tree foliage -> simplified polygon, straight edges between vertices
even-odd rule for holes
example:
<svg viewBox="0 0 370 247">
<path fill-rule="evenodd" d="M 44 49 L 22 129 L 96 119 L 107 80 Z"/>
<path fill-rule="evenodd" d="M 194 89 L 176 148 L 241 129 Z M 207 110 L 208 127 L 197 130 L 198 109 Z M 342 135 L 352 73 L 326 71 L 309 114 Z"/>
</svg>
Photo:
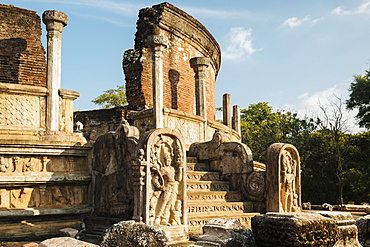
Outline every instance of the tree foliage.
<svg viewBox="0 0 370 247">
<path fill-rule="evenodd" d="M 351 83 L 349 91 L 350 91 L 350 98 L 346 101 L 347 109 L 358 109 L 358 112 L 356 116 L 359 120 L 359 126 L 364 128 L 370 129 L 370 71 L 366 71 L 366 75 L 358 75 L 354 76 L 354 81 Z"/>
<path fill-rule="evenodd" d="M 309 201 L 314 204 L 330 203 L 332 204 L 341 203 L 352 200 L 358 203 L 365 201 L 370 202 L 370 182 L 368 178 L 370 174 L 370 132 L 355 134 L 346 133 L 346 127 L 342 112 L 343 104 L 339 101 L 329 109 L 321 109 L 324 113 L 322 118 L 299 118 L 296 113 L 281 111 L 274 112 L 272 107 L 265 102 L 250 105 L 247 109 L 241 109 L 242 131 L 242 141 L 252 149 L 254 161 L 266 162 L 265 158 L 267 149 L 272 143 L 279 142 L 290 143 L 297 147 L 301 157 L 302 195 L 303 201 Z"/>
<path fill-rule="evenodd" d="M 92 100 L 92 103 L 103 106 L 100 108 L 104 109 L 108 109 L 113 108 L 120 107 L 124 108 L 127 107 L 127 102 L 125 86 L 123 85 L 117 85 L 117 89 L 109 89 L 103 92 L 103 93 Z"/>
</svg>

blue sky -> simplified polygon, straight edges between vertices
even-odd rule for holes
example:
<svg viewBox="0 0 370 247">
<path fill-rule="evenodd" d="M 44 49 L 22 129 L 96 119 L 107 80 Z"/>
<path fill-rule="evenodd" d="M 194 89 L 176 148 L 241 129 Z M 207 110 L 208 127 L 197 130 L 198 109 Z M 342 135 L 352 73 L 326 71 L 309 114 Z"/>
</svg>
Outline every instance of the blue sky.
<svg viewBox="0 0 370 247">
<path fill-rule="evenodd" d="M 335 101 L 335 95 L 344 100 L 348 98 L 348 89 L 354 74 L 363 74 L 370 66 L 370 0 L 280 0 L 257 1 L 247 0 L 211 1 L 175 0 L 169 2 L 182 9 L 200 21 L 212 34 L 220 44 L 222 52 L 222 62 L 216 86 L 217 106 L 221 106 L 222 93 L 231 93 L 232 104 L 247 108 L 251 103 L 268 102 L 277 110 L 285 110 L 297 112 L 302 116 L 316 112 L 319 104 L 330 108 L 329 101 Z M 62 88 L 80 91 L 81 97 L 75 101 L 75 111 L 99 108 L 90 101 L 105 90 L 124 83 L 122 68 L 122 55 L 124 51 L 133 47 L 138 12 L 140 8 L 152 6 L 161 2 L 142 0 L 129 0 L 125 1 L 113 0 L 18 0 L 14 1 L 2 1 L 3 4 L 9 4 L 36 11 L 41 15 L 43 11 L 53 9 L 65 12 L 69 17 L 69 23 L 63 31 L 62 70 Z M 349 124 L 353 131 L 358 129 L 353 126 L 353 112 Z"/>
</svg>

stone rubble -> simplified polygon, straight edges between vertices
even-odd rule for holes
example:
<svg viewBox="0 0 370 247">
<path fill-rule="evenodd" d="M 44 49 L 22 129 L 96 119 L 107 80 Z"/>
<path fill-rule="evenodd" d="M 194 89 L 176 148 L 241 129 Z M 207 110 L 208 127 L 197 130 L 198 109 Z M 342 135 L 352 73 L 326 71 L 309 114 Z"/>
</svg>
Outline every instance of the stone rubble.
<svg viewBox="0 0 370 247">
<path fill-rule="evenodd" d="M 103 247 L 124 246 L 163 247 L 167 245 L 168 238 L 165 233 L 161 228 L 154 226 L 149 226 L 143 223 L 138 223 L 134 221 L 121 221 L 108 229 L 106 234 L 103 238 L 103 240 L 100 246 Z"/>
</svg>

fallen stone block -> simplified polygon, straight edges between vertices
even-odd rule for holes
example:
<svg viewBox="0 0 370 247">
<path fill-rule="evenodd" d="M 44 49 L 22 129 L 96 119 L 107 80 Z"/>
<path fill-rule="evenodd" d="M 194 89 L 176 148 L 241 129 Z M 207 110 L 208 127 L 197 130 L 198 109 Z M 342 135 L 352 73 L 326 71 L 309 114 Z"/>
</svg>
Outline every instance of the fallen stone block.
<svg viewBox="0 0 370 247">
<path fill-rule="evenodd" d="M 60 229 L 59 232 L 60 232 L 62 236 L 68 237 L 75 238 L 75 237 L 79 231 L 77 229 L 71 228 L 62 228 L 64 229 Z"/>
<path fill-rule="evenodd" d="M 257 215 L 252 218 L 252 226 L 253 232 L 257 246 L 263 247 L 274 246 L 288 247 L 289 246 L 336 246 L 361 247 L 357 239 L 357 230 L 354 224 L 353 217 L 348 213 L 337 213 L 324 211 L 326 212 L 312 213 L 268 213 L 264 215 Z"/>
<path fill-rule="evenodd" d="M 167 245 L 168 239 L 165 233 L 161 228 L 154 226 L 149 226 L 143 223 L 138 223 L 134 221 L 121 221 L 108 229 L 106 234 L 104 235 L 103 240 L 100 246 L 102 247 L 125 246 L 135 246 L 158 247 L 163 247 Z"/>
<path fill-rule="evenodd" d="M 38 246 L 39 247 L 83 247 L 100 247 L 97 245 L 93 244 L 79 240 L 73 238 L 67 237 L 60 237 L 56 238 L 53 238 L 42 241 Z"/>
<path fill-rule="evenodd" d="M 203 226 L 203 235 L 199 237 L 193 247 L 201 246 L 205 247 L 210 246 L 226 247 L 230 246 L 247 247 L 254 247 L 255 243 L 251 229 L 246 229 L 241 223 L 234 219 L 229 219 L 219 218 L 210 220 L 207 224 Z"/>
<path fill-rule="evenodd" d="M 361 246 L 359 242 L 358 241 L 358 232 L 357 228 L 355 224 L 356 222 L 351 214 L 352 213 L 332 212 L 327 212 L 323 211 L 321 212 L 314 212 L 323 216 L 334 220 L 336 224 L 337 228 L 337 231 L 338 239 L 335 245 L 335 246 L 339 247 L 344 246 Z"/>
</svg>

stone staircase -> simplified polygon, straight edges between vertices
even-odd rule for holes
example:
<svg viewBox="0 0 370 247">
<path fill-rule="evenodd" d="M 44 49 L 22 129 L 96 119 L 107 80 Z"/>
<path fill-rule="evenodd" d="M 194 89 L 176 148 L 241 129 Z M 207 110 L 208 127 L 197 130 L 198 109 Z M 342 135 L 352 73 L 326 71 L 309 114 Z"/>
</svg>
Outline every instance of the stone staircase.
<svg viewBox="0 0 370 247">
<path fill-rule="evenodd" d="M 203 225 L 207 223 L 210 219 L 217 218 L 225 218 L 236 219 L 244 225 L 250 228 L 250 219 L 258 213 L 253 213 L 253 206 L 252 202 L 246 202 L 242 200 L 242 196 L 240 192 L 230 190 L 229 185 L 229 181 L 222 181 L 220 177 L 220 172 L 215 171 L 211 171 L 210 167 L 208 163 L 203 163 L 197 162 L 197 157 L 187 157 L 187 200 L 189 233 L 195 235 L 199 234 Z"/>
</svg>

